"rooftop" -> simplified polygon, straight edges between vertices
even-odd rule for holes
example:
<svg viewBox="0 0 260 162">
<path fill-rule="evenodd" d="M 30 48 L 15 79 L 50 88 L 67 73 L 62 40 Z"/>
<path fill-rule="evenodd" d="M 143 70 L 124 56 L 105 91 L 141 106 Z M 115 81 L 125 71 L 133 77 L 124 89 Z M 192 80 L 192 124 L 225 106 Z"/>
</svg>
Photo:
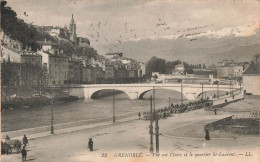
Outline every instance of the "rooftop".
<svg viewBox="0 0 260 162">
<path fill-rule="evenodd" d="M 243 73 L 243 75 L 257 74 L 258 76 L 260 73 L 260 65 L 258 64 L 251 64 Z"/>
<path fill-rule="evenodd" d="M 198 72 L 212 72 L 214 70 L 206 69 L 192 69 L 193 71 Z"/>
<path fill-rule="evenodd" d="M 62 55 L 55 55 L 49 54 L 49 57 L 53 57 L 66 58 L 70 58 L 68 56 Z"/>
<path fill-rule="evenodd" d="M 106 53 L 106 55 L 117 55 L 122 56 L 124 54 L 122 53 Z"/>
<path fill-rule="evenodd" d="M 35 54 L 31 54 L 25 53 L 27 54 L 21 54 L 21 56 L 26 57 L 43 57 L 41 55 L 37 54 L 33 53 Z"/>
<path fill-rule="evenodd" d="M 55 42 L 49 41 L 37 41 L 38 44 L 43 45 L 53 45 L 58 46 L 58 44 L 53 43 Z"/>
<path fill-rule="evenodd" d="M 174 67 L 184 67 L 184 65 L 183 64 L 179 64 Z"/>
</svg>

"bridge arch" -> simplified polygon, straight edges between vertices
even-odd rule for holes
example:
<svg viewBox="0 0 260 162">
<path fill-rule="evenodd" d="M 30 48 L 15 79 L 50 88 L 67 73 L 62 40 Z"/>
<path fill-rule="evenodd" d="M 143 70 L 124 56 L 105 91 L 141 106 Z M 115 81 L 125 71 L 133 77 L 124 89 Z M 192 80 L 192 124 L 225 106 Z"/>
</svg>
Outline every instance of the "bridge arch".
<svg viewBox="0 0 260 162">
<path fill-rule="evenodd" d="M 176 88 L 168 87 L 157 87 L 156 86 L 155 91 L 158 90 L 166 90 L 173 91 L 181 93 L 181 90 L 177 90 Z M 148 88 L 150 89 L 147 89 L 141 92 L 139 92 L 138 99 L 143 99 L 144 95 L 148 92 L 153 90 L 153 88 Z M 188 99 L 185 93 L 182 93 L 184 98 L 184 99 Z"/>
<path fill-rule="evenodd" d="M 89 98 L 94 99 L 99 91 L 100 92 L 107 90 L 110 90 L 112 92 L 114 88 L 115 91 L 119 91 L 125 93 L 131 100 L 131 96 L 129 96 L 129 93 L 123 88 L 117 87 L 119 88 L 114 87 L 116 88 L 107 87 L 109 88 L 101 87 L 103 88 L 95 88 L 91 90 L 88 91 L 88 94 Z"/>
<path fill-rule="evenodd" d="M 113 94 L 112 90 L 113 92 L 113 89 L 98 89 L 100 90 L 93 91 L 90 95 L 90 99 L 95 99 L 99 97 L 105 97 L 106 95 L 105 93 L 103 96 L 101 92 L 103 92 L 107 93 L 107 95 L 112 95 Z M 115 92 L 113 93 L 118 94 L 116 93 L 121 92 L 125 94 L 129 97 L 127 93 L 126 92 L 122 90 L 114 89 Z"/>
<path fill-rule="evenodd" d="M 147 90 L 145 91 L 140 93 L 138 97 L 138 99 L 143 99 L 143 98 L 145 94 L 146 93 L 154 89 L 149 89 L 151 90 Z"/>
</svg>

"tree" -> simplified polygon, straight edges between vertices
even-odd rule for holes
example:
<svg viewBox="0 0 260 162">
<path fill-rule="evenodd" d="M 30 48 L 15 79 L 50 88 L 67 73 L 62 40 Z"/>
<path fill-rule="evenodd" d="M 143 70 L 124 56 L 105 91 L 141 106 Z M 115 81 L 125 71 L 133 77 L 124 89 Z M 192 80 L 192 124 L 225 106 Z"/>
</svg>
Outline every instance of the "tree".
<svg viewBox="0 0 260 162">
<path fill-rule="evenodd" d="M 189 63 L 183 62 L 184 68 L 184 74 L 188 73 L 189 74 L 193 74 L 193 66 L 188 64 Z"/>
<path fill-rule="evenodd" d="M 19 85 L 20 81 L 20 71 L 19 73 L 20 68 L 20 64 L 15 63 L 11 63 L 10 60 L 6 63 L 5 62 L 1 64 L 1 76 L 2 80 L 1 85 L 2 91 L 1 89 L 2 95 L 2 100 L 6 101 L 5 100 L 9 97 L 8 96 L 12 95 L 12 89 L 18 85 Z"/>
<path fill-rule="evenodd" d="M 37 35 L 35 36 L 35 40 L 40 41 L 51 40 L 53 42 L 57 43 L 57 39 L 56 39 L 50 35 L 50 34 L 45 32 L 41 33 L 42 32 L 37 32 Z"/>
<path fill-rule="evenodd" d="M 146 75 L 147 73 L 150 77 L 153 71 L 154 72 L 165 73 L 166 71 L 166 60 L 153 56 L 147 63 L 146 66 Z"/>
<path fill-rule="evenodd" d="M 188 68 L 186 71 L 187 74 L 193 74 L 193 72 L 194 72 L 192 68 Z"/>
<path fill-rule="evenodd" d="M 64 54 L 68 55 L 69 57 L 69 55 L 74 53 L 75 51 L 74 47 L 72 43 L 68 41 L 62 41 L 62 39 L 59 43 L 59 48 L 62 49 L 63 49 Z"/>
<path fill-rule="evenodd" d="M 1 1 L 1 27 L 6 35 L 10 36 L 13 40 L 17 40 L 22 43 L 23 47 L 22 48 L 24 49 L 28 47 L 31 47 L 35 52 L 39 47 L 40 46 L 36 43 L 36 39 L 37 32 L 36 28 L 32 25 L 29 25 L 24 22 L 24 20 L 20 19 L 17 18 L 17 16 L 16 12 L 11 9 L 12 8 L 6 6 L 7 2 L 5 1 Z"/>
<path fill-rule="evenodd" d="M 174 69 L 176 65 L 180 64 L 182 62 L 179 60 L 175 61 L 167 61 L 166 66 L 166 74 L 171 74 L 173 69 Z"/>
</svg>

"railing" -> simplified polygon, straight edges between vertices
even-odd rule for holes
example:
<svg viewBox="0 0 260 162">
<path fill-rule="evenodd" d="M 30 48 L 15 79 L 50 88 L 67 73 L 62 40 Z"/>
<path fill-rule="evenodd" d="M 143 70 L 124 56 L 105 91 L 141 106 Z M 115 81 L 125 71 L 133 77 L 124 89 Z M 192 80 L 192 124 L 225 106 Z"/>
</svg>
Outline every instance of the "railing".
<svg viewBox="0 0 260 162">
<path fill-rule="evenodd" d="M 84 84 L 81 86 L 88 87 L 119 87 L 179 87 L 181 86 L 180 82 L 179 84 L 152 84 L 136 83 L 138 84 L 133 83 L 131 84 Z M 183 86 L 183 88 L 200 88 L 203 86 L 199 84 L 182 84 Z M 220 88 L 218 89 L 224 89 L 229 91 L 230 87 L 229 85 L 222 85 L 218 87 Z M 216 85 L 204 85 L 204 88 L 215 88 L 217 91 L 217 89 Z M 234 84 L 233 89 L 237 89 L 240 87 L 235 85 Z"/>
<path fill-rule="evenodd" d="M 207 128 L 210 132 L 211 131 L 217 130 L 219 125 L 225 124 L 229 122 L 231 122 L 232 118 L 232 116 L 230 116 L 225 118 L 224 118 L 208 124 L 204 126 L 204 130 L 205 132 Z"/>
</svg>

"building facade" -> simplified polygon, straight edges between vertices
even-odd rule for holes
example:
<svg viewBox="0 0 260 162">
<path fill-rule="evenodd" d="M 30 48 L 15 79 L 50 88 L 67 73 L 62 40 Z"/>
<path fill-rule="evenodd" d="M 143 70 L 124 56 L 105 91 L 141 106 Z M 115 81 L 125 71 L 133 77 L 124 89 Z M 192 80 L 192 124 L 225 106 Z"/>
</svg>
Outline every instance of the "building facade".
<svg viewBox="0 0 260 162">
<path fill-rule="evenodd" d="M 29 53 L 30 52 L 21 54 L 21 62 L 24 63 L 33 64 L 31 65 L 40 66 L 41 68 L 42 64 L 42 56 L 36 53 L 33 52 Z"/>
<path fill-rule="evenodd" d="M 216 67 L 217 71 L 217 77 L 221 79 L 222 78 L 238 77 L 242 77 L 243 70 L 243 66 L 235 65 L 229 65 L 225 66 L 218 66 Z"/>
<path fill-rule="evenodd" d="M 58 84 L 63 84 L 67 83 L 68 77 L 68 57 L 59 55 L 49 55 L 49 83 L 53 85 Z"/>
<path fill-rule="evenodd" d="M 122 65 L 120 66 L 118 66 L 115 70 L 115 78 L 120 79 L 127 78 L 127 72 L 126 68 Z"/>
<path fill-rule="evenodd" d="M 114 65 L 106 65 L 105 68 L 105 78 L 108 79 L 114 79 L 115 77 L 115 69 Z"/>
<path fill-rule="evenodd" d="M 183 75 L 184 73 L 184 65 L 182 64 L 178 64 L 178 66 L 177 64 L 173 70 L 172 69 L 172 74 L 175 75 Z"/>
<path fill-rule="evenodd" d="M 84 67 L 83 70 L 83 83 L 101 83 L 104 77 L 104 72 L 102 68 L 97 66 L 98 67 L 87 66 L 89 67 Z"/>
<path fill-rule="evenodd" d="M 12 39 L 2 31 L 1 32 L 1 45 L 4 45 L 16 51 L 21 51 L 22 49 L 22 43 L 17 40 L 14 40 Z"/>
<path fill-rule="evenodd" d="M 217 71 L 205 69 L 193 69 L 193 75 L 194 77 L 203 78 L 209 78 L 210 75 L 212 75 L 215 79 L 217 75 Z"/>
<path fill-rule="evenodd" d="M 83 66 L 81 61 L 69 60 L 68 63 L 68 83 L 77 84 L 81 84 L 83 80 Z"/>
<path fill-rule="evenodd" d="M 246 94 L 253 95 L 260 95 L 260 64 L 256 62 L 254 62 L 249 66 L 243 74 L 243 88 Z"/>
<path fill-rule="evenodd" d="M 131 69 L 129 70 L 128 71 L 128 77 L 131 78 L 138 78 L 138 70 L 136 69 Z"/>
<path fill-rule="evenodd" d="M 82 81 L 84 84 L 91 83 L 91 69 L 86 67 L 83 67 L 82 77 L 83 75 Z"/>
<path fill-rule="evenodd" d="M 46 51 L 48 51 L 53 50 L 53 51 L 57 49 L 58 49 L 58 45 L 52 42 L 53 41 L 47 41 L 46 39 L 43 41 L 38 41 L 36 42 L 40 45 L 41 49 L 41 50 Z"/>
</svg>

